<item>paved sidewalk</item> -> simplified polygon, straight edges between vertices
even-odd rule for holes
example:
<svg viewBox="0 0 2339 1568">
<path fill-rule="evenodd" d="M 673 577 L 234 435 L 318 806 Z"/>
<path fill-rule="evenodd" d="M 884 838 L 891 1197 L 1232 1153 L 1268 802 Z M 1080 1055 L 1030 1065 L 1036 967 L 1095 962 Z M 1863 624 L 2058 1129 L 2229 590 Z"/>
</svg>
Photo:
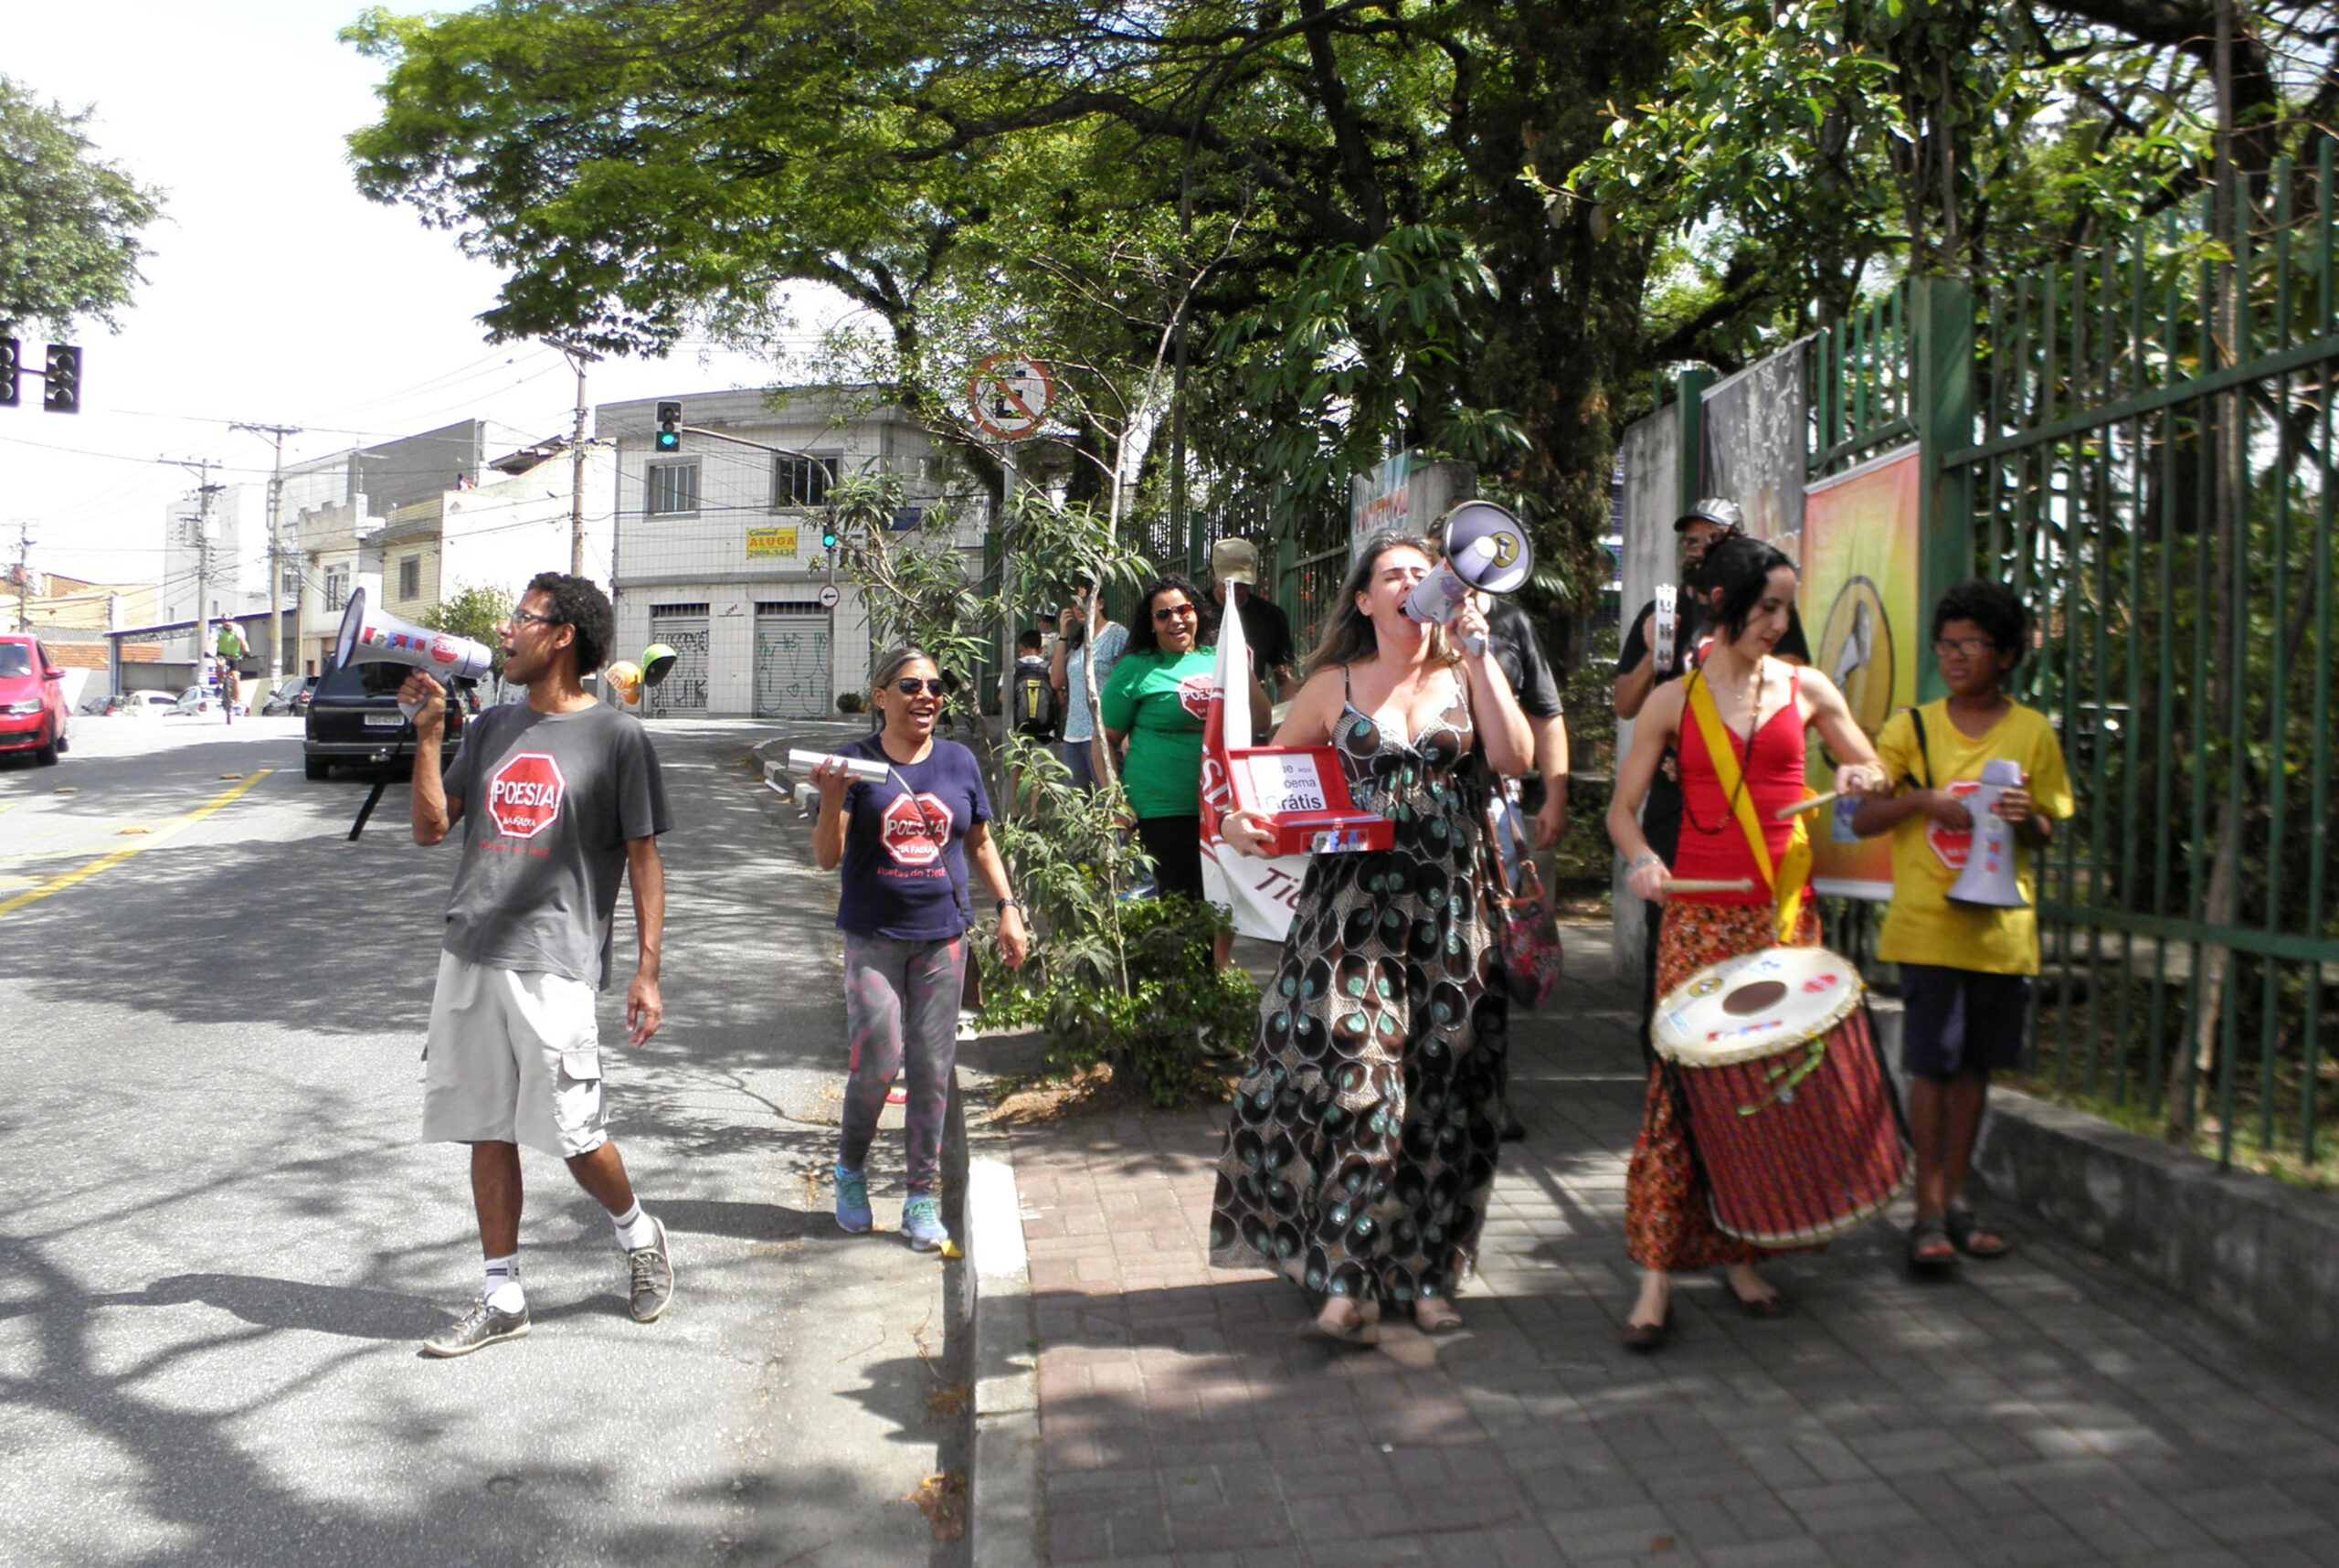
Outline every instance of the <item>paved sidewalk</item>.
<svg viewBox="0 0 2339 1568">
<path fill-rule="evenodd" d="M 1011 1133 L 1036 1330 L 1046 1561 L 1130 1567 L 1380 1563 L 1706 1566 L 2147 1563 L 2156 1568 L 2266 1568 L 2339 1563 L 2339 1381 L 2272 1362 L 2121 1269 L 2015 1225 L 2017 1254 L 1945 1283 L 1915 1282 L 1898 1264 L 1900 1212 L 1813 1258 L 1785 1259 L 1767 1271 L 1795 1303 L 1786 1320 L 1753 1322 L 1732 1311 L 1718 1273 L 1677 1287 L 1677 1339 L 1651 1359 L 1616 1344 L 1633 1281 L 1620 1237 L 1623 1173 L 1643 1093 L 1630 994 L 1608 981 L 1603 930 L 1569 931 L 1571 980 L 1550 1010 L 1514 1020 L 1513 1086 L 1530 1139 L 1506 1147 L 1477 1283 L 1459 1298 L 1469 1331 L 1435 1341 L 1397 1328 L 1376 1351 L 1339 1351 L 1297 1340 L 1300 1292 L 1268 1275 L 1211 1270 L 1203 1247 L 1221 1118 L 1208 1113 L 1093 1118 Z"/>
</svg>

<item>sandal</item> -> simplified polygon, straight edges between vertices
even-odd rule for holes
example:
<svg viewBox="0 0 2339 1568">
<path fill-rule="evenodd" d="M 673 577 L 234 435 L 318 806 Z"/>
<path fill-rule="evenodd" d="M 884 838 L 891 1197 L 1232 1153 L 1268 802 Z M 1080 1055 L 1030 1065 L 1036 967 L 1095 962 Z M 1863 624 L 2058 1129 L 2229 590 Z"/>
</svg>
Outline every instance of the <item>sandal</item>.
<svg viewBox="0 0 2339 1568">
<path fill-rule="evenodd" d="M 1944 1219 L 1942 1227 L 1948 1239 L 1958 1252 L 1979 1259 L 1993 1259 L 2004 1256 L 2010 1249 L 2010 1245 L 2002 1237 L 1984 1227 L 1973 1210 L 1960 1206 L 1950 1210 Z"/>
<path fill-rule="evenodd" d="M 1380 1344 L 1380 1330 L 1376 1314 L 1370 1318 L 1360 1311 L 1352 1317 L 1336 1317 L 1331 1314 L 1328 1303 L 1325 1311 L 1306 1320 L 1299 1328 L 1300 1338 L 1319 1342 L 1351 1348 L 1368 1348 Z"/>
<path fill-rule="evenodd" d="M 1958 1250 L 1952 1242 L 1943 1220 L 1921 1218 L 1910 1226 L 1907 1241 L 1907 1261 L 1910 1268 L 1922 1271 L 1939 1271 L 1953 1266 L 1958 1262 Z"/>
<path fill-rule="evenodd" d="M 1421 1296 L 1414 1300 L 1413 1313 L 1416 1327 L 1424 1335 L 1439 1335 L 1455 1332 L 1464 1327 L 1463 1319 L 1448 1299 L 1435 1296 Z"/>
</svg>

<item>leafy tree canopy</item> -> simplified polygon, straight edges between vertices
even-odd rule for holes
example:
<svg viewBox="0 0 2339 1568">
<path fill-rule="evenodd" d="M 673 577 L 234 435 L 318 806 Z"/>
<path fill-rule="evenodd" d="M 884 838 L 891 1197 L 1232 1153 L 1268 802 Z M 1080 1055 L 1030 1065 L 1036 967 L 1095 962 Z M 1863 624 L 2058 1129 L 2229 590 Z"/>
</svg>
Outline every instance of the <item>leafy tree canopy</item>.
<svg viewBox="0 0 2339 1568">
<path fill-rule="evenodd" d="M 363 189 L 415 207 L 510 275 L 487 325 L 501 336 L 559 333 L 619 350 L 659 352 L 698 319 L 753 326 L 797 281 L 833 284 L 878 322 L 896 394 L 940 421 L 979 348 L 1057 355 L 1067 369 L 1067 415 L 1099 473 L 1139 450 L 1160 482 L 1163 378 L 1180 321 L 1191 363 L 1186 437 L 1198 474 L 1265 496 L 1278 533 L 1342 513 L 1348 471 L 1402 445 L 1468 451 L 1539 505 L 1562 548 L 1588 564 L 1605 517 L 1612 414 L 1635 370 L 1643 250 L 1596 242 L 1587 215 L 1552 210 L 1524 176 L 1533 168 L 1570 169 L 1601 144 L 1606 101 L 1637 101 L 1662 63 L 1654 19 L 1621 0 L 1184 0 L 1147 9 L 1074 0 L 505 0 L 450 17 L 365 16 L 349 36 L 385 66 L 382 119 L 352 139 Z"/>
<path fill-rule="evenodd" d="M 18 83 L 0 76 L 0 323 L 39 323 L 62 334 L 76 320 L 93 319 L 111 325 L 140 280 L 138 232 L 158 217 L 162 193 L 140 186 L 118 166 L 101 160 L 84 131 L 91 111 L 69 112 L 56 103 L 45 104 Z"/>
</svg>

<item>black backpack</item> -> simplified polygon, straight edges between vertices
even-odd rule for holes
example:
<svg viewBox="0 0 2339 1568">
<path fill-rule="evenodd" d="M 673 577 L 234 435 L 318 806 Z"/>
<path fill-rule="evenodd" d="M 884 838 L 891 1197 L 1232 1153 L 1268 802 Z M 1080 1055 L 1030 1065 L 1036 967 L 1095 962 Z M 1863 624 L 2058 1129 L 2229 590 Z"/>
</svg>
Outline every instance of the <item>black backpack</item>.
<svg viewBox="0 0 2339 1568">
<path fill-rule="evenodd" d="M 1037 739 L 1054 736 L 1059 722 L 1057 697 L 1050 680 L 1048 664 L 1043 661 L 1025 657 L 1017 661 L 1012 682 L 1012 720 L 1016 732 Z"/>
</svg>

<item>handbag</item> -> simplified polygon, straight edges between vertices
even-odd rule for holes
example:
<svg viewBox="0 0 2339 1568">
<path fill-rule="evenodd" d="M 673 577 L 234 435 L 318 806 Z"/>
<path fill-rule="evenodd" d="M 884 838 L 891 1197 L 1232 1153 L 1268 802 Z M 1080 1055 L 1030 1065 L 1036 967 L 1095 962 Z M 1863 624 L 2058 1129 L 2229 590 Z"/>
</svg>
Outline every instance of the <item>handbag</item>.
<svg viewBox="0 0 2339 1568">
<path fill-rule="evenodd" d="M 1520 1006 L 1533 1010 L 1547 1001 L 1557 990 L 1563 972 L 1563 952 L 1555 916 L 1532 858 L 1526 861 L 1516 886 L 1495 896 L 1500 965 L 1510 998 Z"/>
</svg>

